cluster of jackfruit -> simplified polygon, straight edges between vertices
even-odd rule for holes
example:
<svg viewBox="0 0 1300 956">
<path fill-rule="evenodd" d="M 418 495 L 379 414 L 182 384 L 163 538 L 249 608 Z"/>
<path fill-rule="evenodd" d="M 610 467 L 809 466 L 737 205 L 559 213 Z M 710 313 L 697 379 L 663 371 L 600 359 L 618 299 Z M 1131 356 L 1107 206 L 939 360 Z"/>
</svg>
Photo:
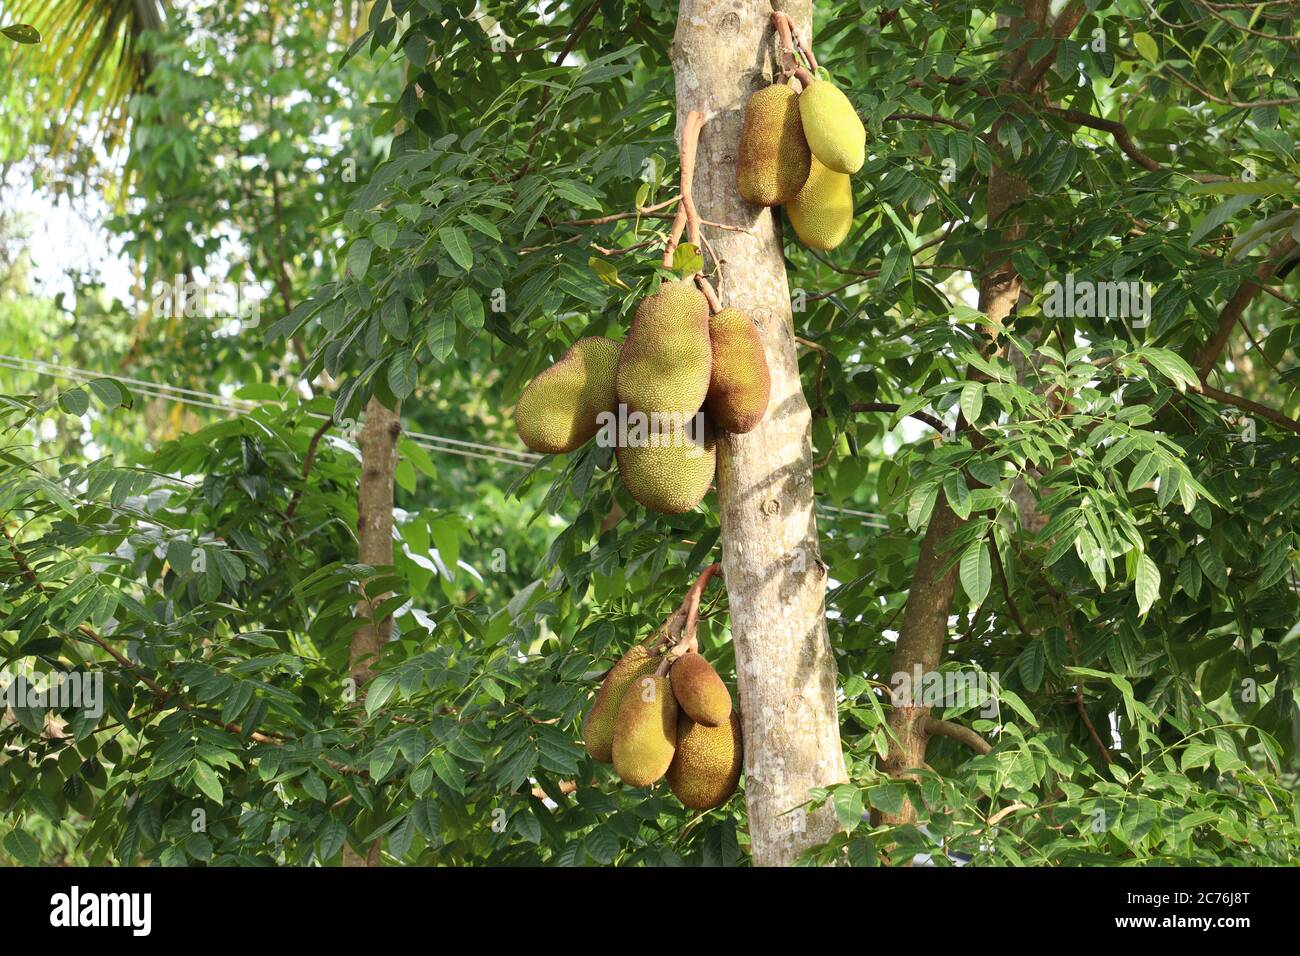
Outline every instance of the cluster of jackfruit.
<svg viewBox="0 0 1300 956">
<path fill-rule="evenodd" d="M 728 690 L 714 668 L 697 651 L 666 659 L 653 641 L 632 647 L 609 671 L 583 724 L 584 748 L 594 760 L 611 763 L 622 781 L 631 787 L 649 787 L 666 776 L 670 790 L 689 809 L 706 810 L 723 805 L 737 789 L 743 763 L 742 729 Z"/>
<path fill-rule="evenodd" d="M 745 108 L 737 168 L 737 182 L 740 194 L 747 202 L 767 206 L 784 205 L 794 230 L 805 245 L 820 250 L 834 249 L 845 239 L 851 227 L 854 213 L 850 176 L 861 168 L 865 159 L 865 128 L 846 95 L 828 80 L 816 80 L 798 94 L 789 85 L 773 84 L 752 95 Z"/>
<path fill-rule="evenodd" d="M 527 448 L 548 454 L 575 451 L 599 431 L 598 417 L 606 411 L 617 415 L 619 404 L 649 422 L 635 441 L 617 435 L 616 456 L 620 476 L 632 497 L 652 510 L 673 514 L 692 509 L 703 499 L 713 481 L 716 462 L 715 427 L 739 434 L 753 429 L 763 417 L 769 400 L 770 377 L 760 337 L 748 315 L 731 307 L 710 316 L 708 301 L 691 280 L 672 280 L 638 304 L 627 339 L 620 345 L 602 336 L 579 339 L 557 363 L 537 376 L 522 392 L 515 409 L 516 430 Z M 703 430 L 694 427 L 694 415 L 704 409 Z"/>
</svg>

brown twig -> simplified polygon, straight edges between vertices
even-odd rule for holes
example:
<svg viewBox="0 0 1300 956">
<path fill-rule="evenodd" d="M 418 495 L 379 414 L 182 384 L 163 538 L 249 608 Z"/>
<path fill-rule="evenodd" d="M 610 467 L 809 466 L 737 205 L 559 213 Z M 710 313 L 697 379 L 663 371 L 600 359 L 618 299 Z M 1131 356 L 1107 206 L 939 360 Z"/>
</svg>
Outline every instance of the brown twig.
<svg viewBox="0 0 1300 956">
<path fill-rule="evenodd" d="M 907 112 L 903 113 L 893 113 L 884 118 L 889 121 L 912 120 L 910 121 L 926 122 L 947 125 L 960 130 L 969 132 L 972 127 L 963 122 L 936 114 L 912 113 Z"/>
<path fill-rule="evenodd" d="M 1265 108 L 1269 107 L 1300 104 L 1300 97 L 1290 97 L 1260 100 L 1248 102 L 1234 100 L 1218 96 L 1197 85 L 1177 71 L 1165 65 L 1161 65 L 1163 70 L 1172 75 L 1186 86 L 1215 103 L 1241 109 Z"/>
<path fill-rule="evenodd" d="M 856 403 L 850 406 L 850 410 L 856 413 L 877 412 L 894 413 L 898 411 L 901 406 L 896 403 L 873 403 Z M 942 433 L 948 432 L 948 428 L 941 419 L 922 411 L 909 412 L 907 416 L 922 422 Z"/>
<path fill-rule="evenodd" d="M 787 78 L 796 77 L 806 90 L 816 80 L 811 74 L 797 63 L 795 56 L 795 40 L 793 36 L 792 24 L 786 15 L 778 11 L 771 14 L 771 20 L 780 40 L 779 52 L 781 59 L 783 75 Z"/>
<path fill-rule="evenodd" d="M 314 463 L 319 443 L 325 434 L 334 423 L 333 416 L 329 416 L 313 434 L 310 440 L 301 471 L 302 485 L 294 491 L 285 513 L 286 521 L 292 518 L 296 511 L 304 491 L 306 480 Z"/>
<path fill-rule="evenodd" d="M 924 732 L 930 736 L 944 736 L 959 742 L 982 755 L 990 753 L 993 746 L 977 732 L 957 723 L 931 717 L 926 717 L 924 724 Z"/>
<path fill-rule="evenodd" d="M 1300 422 L 1274 409 L 1251 400 L 1236 396 L 1205 384 L 1193 389 L 1204 396 L 1252 413 L 1296 434 L 1300 434 Z"/>
<path fill-rule="evenodd" d="M 815 393 L 817 402 L 813 417 L 818 417 L 815 410 L 820 410 L 823 416 L 825 412 L 825 406 L 823 390 L 823 380 L 825 365 L 828 358 L 828 351 L 824 346 L 796 335 L 796 342 L 814 350 L 818 352 L 818 365 L 815 383 Z"/>
<path fill-rule="evenodd" d="M 1103 742 L 1087 712 L 1084 696 L 1084 678 L 1080 675 L 1076 683 L 1075 694 L 1076 708 L 1091 740 L 1105 763 L 1109 765 L 1112 761 L 1111 754 Z M 1078 648 L 1068 616 L 1069 608 L 1063 609 L 1059 593 L 1043 575 L 1042 579 L 1048 590 L 1048 596 L 1060 621 L 1076 667 L 1079 667 Z"/>
<path fill-rule="evenodd" d="M 680 242 L 683 231 L 689 227 L 689 240 L 699 248 L 700 219 L 694 205 L 692 192 L 696 154 L 700 132 L 703 125 L 703 114 L 698 111 L 691 111 L 684 121 L 681 134 L 680 159 L 680 192 L 682 201 L 677 210 L 662 259 L 663 268 L 671 269 L 675 252 Z"/>
<path fill-rule="evenodd" d="M 1112 136 L 1121 150 L 1141 166 L 1149 171 L 1158 171 L 1162 165 L 1137 147 L 1125 125 L 1121 122 L 1104 119 L 1084 112 L 1048 106 L 1047 112 L 1075 125 L 1083 126 L 1108 133 Z"/>
<path fill-rule="evenodd" d="M 998 574 L 1001 588 L 1008 610 L 1022 635 L 1026 637 L 1032 636 L 1011 596 L 1008 579 L 1005 570 L 995 538 L 990 534 L 988 539 L 990 547 L 990 552 L 994 566 Z"/>
<path fill-rule="evenodd" d="M 1256 270 L 1253 277 L 1242 281 L 1233 295 L 1222 308 L 1216 333 L 1196 354 L 1191 362 L 1203 383 L 1213 368 L 1245 308 L 1255 299 L 1286 258 L 1297 250 L 1297 241 L 1288 233 L 1274 244 Z"/>
<path fill-rule="evenodd" d="M 576 23 L 567 40 L 554 61 L 554 67 L 560 67 L 575 47 L 578 41 L 593 20 L 601 5 L 599 0 L 593 0 Z M 538 109 L 538 117 L 531 131 L 526 151 L 527 157 L 521 169 L 512 177 L 512 181 L 517 181 L 527 174 L 531 165 L 534 150 L 544 122 L 544 115 L 550 100 L 551 87 L 545 85 L 542 92 L 541 99 Z"/>
<path fill-rule="evenodd" d="M 711 314 L 716 315 L 722 310 L 721 304 L 713 287 L 703 275 L 697 274 L 695 280 L 697 286 L 708 302 Z"/>
</svg>

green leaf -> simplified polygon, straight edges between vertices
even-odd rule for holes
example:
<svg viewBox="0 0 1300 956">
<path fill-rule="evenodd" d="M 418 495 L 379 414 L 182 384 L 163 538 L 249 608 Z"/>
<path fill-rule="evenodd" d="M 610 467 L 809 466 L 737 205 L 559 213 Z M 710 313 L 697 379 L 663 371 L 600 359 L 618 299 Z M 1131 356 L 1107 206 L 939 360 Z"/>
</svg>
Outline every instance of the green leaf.
<svg viewBox="0 0 1300 956">
<path fill-rule="evenodd" d="M 321 860 L 329 860 L 339 854 L 347 838 L 347 827 L 339 821 L 330 820 L 322 830 L 318 845 L 319 849 L 319 856 Z"/>
<path fill-rule="evenodd" d="M 1159 51 L 1157 43 L 1150 34 L 1142 32 L 1134 34 L 1132 39 L 1135 47 L 1145 60 L 1153 64 L 1159 64 Z"/>
<path fill-rule="evenodd" d="M 23 830 L 15 828 L 4 837 L 3 844 L 6 850 L 16 859 L 25 866 L 35 867 L 40 865 L 40 850 L 35 840 Z"/>
<path fill-rule="evenodd" d="M 65 412 L 79 417 L 85 414 L 89 407 L 89 398 L 85 391 L 80 388 L 73 388 L 64 392 L 59 396 L 58 403 Z"/>
<path fill-rule="evenodd" d="M 1173 383 L 1181 392 L 1188 387 L 1199 387 L 1199 379 L 1196 373 L 1188 363 L 1174 352 L 1161 348 L 1145 348 L 1134 354 L 1145 360 Z"/>
<path fill-rule="evenodd" d="M 480 297 L 468 288 L 462 287 L 453 294 L 452 301 L 452 310 L 459 322 L 468 328 L 477 330 L 483 328 L 484 318 L 484 310 Z"/>
<path fill-rule="evenodd" d="M 26 44 L 38 44 L 41 40 L 41 36 L 38 30 L 29 24 L 14 24 L 0 28 L 0 33 L 16 42 Z"/>
<path fill-rule="evenodd" d="M 962 413 L 969 424 L 974 424 L 979 418 L 982 409 L 984 397 L 984 385 L 980 382 L 968 382 L 962 389 L 959 402 Z"/>
<path fill-rule="evenodd" d="M 960 561 L 960 578 L 964 589 L 973 605 L 981 604 L 988 592 L 992 578 L 992 567 L 990 554 L 986 539 L 981 538 L 967 547 Z"/>
<path fill-rule="evenodd" d="M 698 247 L 691 243 L 685 242 L 678 245 L 674 251 L 671 270 L 682 277 L 694 275 L 703 269 L 703 257 Z"/>
<path fill-rule="evenodd" d="M 1003 687 L 999 687 L 999 699 L 1009 705 L 1017 714 L 1034 727 L 1039 727 L 1038 722 L 1023 700 L 1015 693 Z"/>
<path fill-rule="evenodd" d="M 399 233 L 399 228 L 396 222 L 385 220 L 375 224 L 371 231 L 371 237 L 376 245 L 385 250 L 391 250 Z"/>
<path fill-rule="evenodd" d="M 602 283 L 617 288 L 630 289 L 621 279 L 617 268 L 607 260 L 592 255 L 588 260 L 588 265 Z"/>
<path fill-rule="evenodd" d="M 193 763 L 195 783 L 203 793 L 216 803 L 221 804 L 224 800 L 223 788 L 217 775 L 213 769 L 205 763 L 198 761 Z"/>
<path fill-rule="evenodd" d="M 368 271 L 371 257 L 375 244 L 369 239 L 361 238 L 354 241 L 347 254 L 346 269 L 347 273 L 357 279 L 363 279 Z"/>
<path fill-rule="evenodd" d="M 388 385 L 394 397 L 400 400 L 404 400 L 412 394 L 417 383 L 417 371 L 413 354 L 406 352 L 398 352 L 393 356 L 388 365 L 387 374 Z"/>
<path fill-rule="evenodd" d="M 439 229 L 438 234 L 441 244 L 456 264 L 467 272 L 472 268 L 474 260 L 469 243 L 463 231 L 455 226 L 446 226 Z"/>
<path fill-rule="evenodd" d="M 1160 572 L 1154 561 L 1147 554 L 1143 554 L 1138 557 L 1135 588 L 1139 604 L 1139 613 L 1144 616 L 1159 597 L 1161 580 Z"/>
<path fill-rule="evenodd" d="M 367 714 L 371 716 L 385 704 L 399 685 L 400 675 L 397 671 L 388 671 L 377 676 L 371 683 L 366 691 L 365 707 Z"/>
</svg>

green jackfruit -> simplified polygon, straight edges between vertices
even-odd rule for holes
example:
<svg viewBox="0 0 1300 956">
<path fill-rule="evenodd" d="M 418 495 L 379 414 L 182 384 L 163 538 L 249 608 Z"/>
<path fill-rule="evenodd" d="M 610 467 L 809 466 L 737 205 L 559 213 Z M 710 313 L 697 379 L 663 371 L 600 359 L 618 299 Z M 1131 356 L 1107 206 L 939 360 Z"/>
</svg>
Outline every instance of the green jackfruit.
<svg viewBox="0 0 1300 956">
<path fill-rule="evenodd" d="M 627 688 L 619 707 L 612 748 L 614 769 L 625 784 L 636 787 L 650 786 L 665 775 L 675 751 L 678 726 L 678 709 L 668 676 L 641 676 Z"/>
<path fill-rule="evenodd" d="M 616 410 L 617 402 L 614 380 L 620 345 L 607 338 L 596 336 L 578 339 L 558 362 L 535 377 L 519 397 L 514 414 L 517 433 L 526 446 L 535 452 L 562 453 L 575 450 L 598 432 L 597 416 L 603 412 Z"/>
<path fill-rule="evenodd" d="M 711 418 L 722 429 L 735 433 L 745 433 L 757 426 L 764 416 L 770 398 L 770 375 L 762 343 L 758 331 L 748 316 L 738 309 L 727 308 L 710 317 L 709 328 L 713 351 L 712 373 L 706 403 Z"/>
<path fill-rule="evenodd" d="M 583 740 L 586 751 L 596 761 L 607 763 L 612 762 L 612 748 L 615 724 L 621 701 L 628 686 L 638 678 L 654 672 L 659 663 L 659 658 L 645 645 L 636 645 L 620 658 L 606 675 L 583 724 Z"/>
<path fill-rule="evenodd" d="M 786 207 L 789 218 L 800 240 L 809 247 L 825 251 L 833 249 L 845 239 L 852 225 L 854 209 L 849 175 L 828 169 L 814 156 L 811 170 L 808 180 L 796 198 Z"/>
<path fill-rule="evenodd" d="M 716 462 L 716 440 L 711 426 L 706 419 L 702 437 L 697 437 L 696 418 L 689 421 L 689 427 L 680 426 L 643 436 L 643 440 L 619 445 L 616 450 L 619 474 L 632 497 L 647 508 L 661 513 L 674 514 L 691 510 L 703 499 L 713 479 Z"/>
<path fill-rule="evenodd" d="M 667 772 L 670 789 L 687 808 L 705 810 L 723 805 L 736 790 L 743 765 L 743 748 L 741 724 L 738 716 L 734 711 L 723 725 L 709 728 L 693 720 L 684 713 L 679 716 L 676 751 Z"/>
<path fill-rule="evenodd" d="M 808 176 L 811 154 L 800 117 L 799 95 L 788 85 L 774 84 L 754 93 L 747 103 L 742 127 L 736 172 L 739 194 L 748 202 L 764 206 L 783 205 L 795 196 Z"/>
<path fill-rule="evenodd" d="M 712 355 L 708 332 L 709 303 L 691 280 L 671 280 L 663 283 L 658 292 L 639 303 L 628 335 L 619 354 L 615 380 L 618 401 L 626 405 L 629 412 L 693 415 L 703 404 L 708 389 Z"/>
<path fill-rule="evenodd" d="M 672 679 L 672 689 L 682 712 L 698 723 L 711 727 L 718 727 L 725 723 L 731 715 L 732 701 L 726 686 L 716 671 L 700 653 L 688 652 L 672 664 L 670 672 Z"/>
<path fill-rule="evenodd" d="M 814 157 L 832 171 L 848 174 L 856 173 L 862 166 L 865 158 L 865 128 L 849 100 L 842 91 L 828 81 L 822 80 L 811 84 L 799 97 L 799 108 L 804 133 Z"/>
</svg>

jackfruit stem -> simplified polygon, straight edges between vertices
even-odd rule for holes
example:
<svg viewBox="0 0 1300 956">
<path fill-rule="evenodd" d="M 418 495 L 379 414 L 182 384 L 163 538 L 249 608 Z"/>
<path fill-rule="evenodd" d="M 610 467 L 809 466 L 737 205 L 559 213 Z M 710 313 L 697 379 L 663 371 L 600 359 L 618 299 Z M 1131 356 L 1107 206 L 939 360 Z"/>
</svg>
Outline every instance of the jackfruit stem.
<svg viewBox="0 0 1300 956">
<path fill-rule="evenodd" d="M 711 315 L 716 315 L 723 309 L 716 293 L 709 281 L 701 274 L 696 274 L 695 281 L 697 286 L 708 302 Z"/>
<path fill-rule="evenodd" d="M 703 114 L 699 111 L 690 111 L 682 127 L 680 153 L 680 192 L 681 198 L 661 263 L 665 269 L 671 269 L 675 252 L 684 231 L 689 227 L 689 239 L 698 248 L 700 244 L 700 219 L 694 203 L 692 192 L 695 161 L 699 137 L 703 124 Z"/>
<path fill-rule="evenodd" d="M 779 51 L 782 59 L 782 72 L 788 78 L 792 76 L 797 77 L 805 90 L 815 81 L 814 77 L 798 63 L 795 56 L 796 42 L 789 17 L 782 12 L 772 12 L 771 21 L 780 39 Z M 808 57 L 811 66 L 814 62 L 806 47 L 800 46 Z"/>
</svg>

